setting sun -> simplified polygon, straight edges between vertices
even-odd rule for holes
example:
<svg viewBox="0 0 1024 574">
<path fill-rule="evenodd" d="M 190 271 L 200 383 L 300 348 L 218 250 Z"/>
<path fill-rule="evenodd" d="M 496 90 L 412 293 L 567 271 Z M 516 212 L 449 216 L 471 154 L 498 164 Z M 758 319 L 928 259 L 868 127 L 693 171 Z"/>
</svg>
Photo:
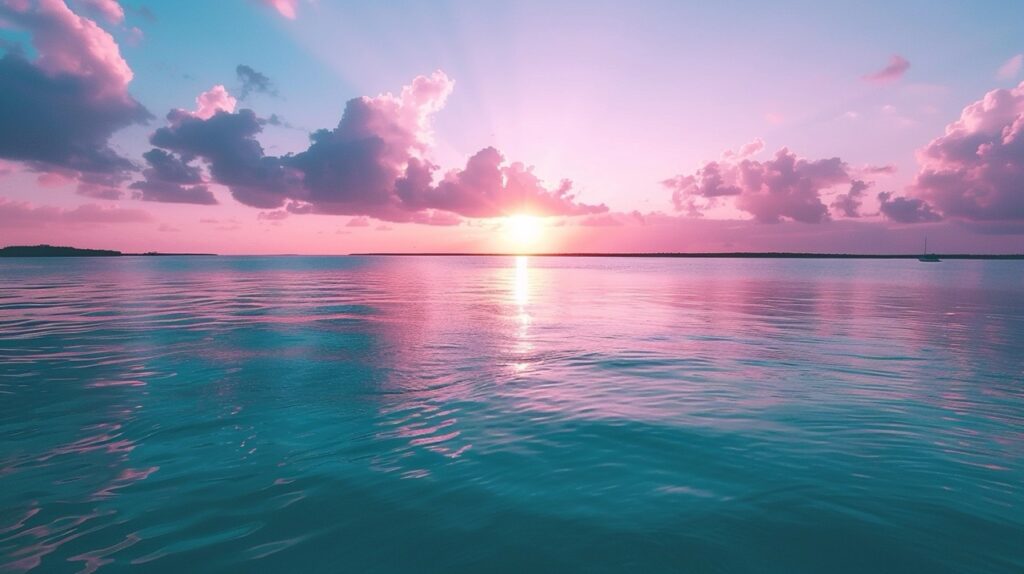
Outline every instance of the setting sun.
<svg viewBox="0 0 1024 574">
<path fill-rule="evenodd" d="M 543 230 L 543 224 L 541 218 L 530 215 L 521 214 L 508 217 L 503 224 L 508 241 L 513 248 L 518 251 L 528 250 L 534 248 L 539 242 L 541 238 Z"/>
</svg>

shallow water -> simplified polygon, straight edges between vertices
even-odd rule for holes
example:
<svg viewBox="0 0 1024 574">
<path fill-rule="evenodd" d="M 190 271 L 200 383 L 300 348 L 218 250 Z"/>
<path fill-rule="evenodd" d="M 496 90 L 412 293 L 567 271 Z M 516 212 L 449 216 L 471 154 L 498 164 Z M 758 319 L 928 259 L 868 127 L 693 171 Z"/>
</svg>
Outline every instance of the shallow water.
<svg viewBox="0 0 1024 574">
<path fill-rule="evenodd" d="M 708 260 L 531 258 L 189 257 L 184 258 L 0 259 L 0 570 L 47 572 L 134 571 L 482 572 L 1021 573 L 1024 567 L 1024 263 L 950 260 L 934 266 L 908 261 Z"/>
</svg>

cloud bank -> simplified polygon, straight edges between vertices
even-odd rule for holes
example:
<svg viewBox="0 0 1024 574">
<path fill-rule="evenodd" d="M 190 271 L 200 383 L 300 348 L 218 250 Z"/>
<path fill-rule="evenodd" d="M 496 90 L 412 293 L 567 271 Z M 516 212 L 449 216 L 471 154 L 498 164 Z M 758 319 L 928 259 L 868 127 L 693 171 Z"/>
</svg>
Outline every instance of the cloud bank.
<svg viewBox="0 0 1024 574">
<path fill-rule="evenodd" d="M 946 216 L 974 221 L 1024 221 L 1024 81 L 1014 88 L 991 90 L 981 99 L 965 107 L 959 119 L 946 126 L 945 133 L 917 152 L 920 169 L 910 190 L 911 195 L 929 202 Z"/>
<path fill-rule="evenodd" d="M 282 156 L 268 156 L 257 139 L 266 122 L 249 109 L 234 111 L 235 100 L 218 85 L 216 97 L 202 98 L 196 112 L 174 110 L 167 115 L 168 125 L 155 131 L 149 140 L 161 154 L 149 152 L 147 181 L 183 184 L 217 183 L 226 186 L 238 202 L 262 209 L 286 209 L 291 212 L 370 216 L 387 221 L 450 225 L 459 223 L 459 217 L 492 217 L 524 212 L 548 215 L 578 215 L 608 211 L 606 206 L 579 203 L 567 179 L 554 188 L 547 188 L 526 164 L 507 161 L 495 148 L 485 148 L 470 157 L 464 169 L 451 170 L 437 177 L 438 167 L 427 158 L 433 146 L 432 117 L 442 109 L 455 84 L 440 70 L 428 76 L 419 76 L 399 93 L 350 99 L 337 126 L 312 133 L 307 150 Z M 169 188 L 163 193 L 151 193 L 143 198 L 165 201 L 205 202 L 207 196 Z M 173 163 L 177 174 L 187 171 L 190 177 L 171 180 L 150 159 Z M 195 160 L 208 165 L 209 182 L 194 178 Z M 219 102 L 215 109 L 204 105 L 207 100 Z"/>
<path fill-rule="evenodd" d="M 95 204 L 85 204 L 72 209 L 67 209 L 50 206 L 33 206 L 27 202 L 11 201 L 0 197 L 0 225 L 6 228 L 35 227 L 49 225 L 90 224 L 136 223 L 154 221 L 150 214 L 142 210 L 100 206 Z"/>
<path fill-rule="evenodd" d="M 809 223 L 820 223 L 830 219 L 829 211 L 822 199 L 822 193 L 838 185 L 851 182 L 850 167 L 837 157 L 814 160 L 801 158 L 786 148 L 779 149 L 770 160 L 760 161 L 744 156 L 742 152 L 755 153 L 763 148 L 762 144 L 744 146 L 739 154 L 726 152 L 721 160 L 707 162 L 693 174 L 676 176 L 661 183 L 673 191 L 672 199 L 676 209 L 696 217 L 728 200 L 739 210 L 749 213 L 757 221 L 763 223 L 777 223 L 787 220 Z"/>
<path fill-rule="evenodd" d="M 126 91 L 134 74 L 122 57 L 113 38 L 93 21 L 75 14 L 61 0 L 42 0 L 30 2 L 0 1 L 0 19 L 31 33 L 37 57 L 31 62 L 15 50 L 0 57 L 0 126 L 0 158 L 24 162 L 37 171 L 77 172 L 84 175 L 86 194 L 97 195 L 96 189 L 105 189 L 108 195 L 118 195 L 115 187 L 134 166 L 109 146 L 109 139 L 114 132 L 131 124 L 144 122 L 152 116 Z M 109 3 L 97 2 L 93 4 L 109 7 Z"/>
</svg>

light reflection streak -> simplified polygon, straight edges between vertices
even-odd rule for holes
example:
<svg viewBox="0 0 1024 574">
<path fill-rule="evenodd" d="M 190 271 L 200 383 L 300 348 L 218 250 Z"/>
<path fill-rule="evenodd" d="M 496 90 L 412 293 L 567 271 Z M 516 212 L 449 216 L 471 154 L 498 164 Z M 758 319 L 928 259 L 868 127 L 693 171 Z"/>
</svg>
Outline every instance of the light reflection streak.
<svg viewBox="0 0 1024 574">
<path fill-rule="evenodd" d="M 517 324 L 515 354 L 522 356 L 531 352 L 534 347 L 529 338 L 529 330 L 532 319 L 528 309 L 530 298 L 530 281 L 529 256 L 519 255 L 516 260 L 513 288 L 513 297 L 516 307 L 516 320 Z M 530 365 L 528 361 L 520 360 L 513 363 L 513 370 L 518 374 L 527 370 Z"/>
</svg>

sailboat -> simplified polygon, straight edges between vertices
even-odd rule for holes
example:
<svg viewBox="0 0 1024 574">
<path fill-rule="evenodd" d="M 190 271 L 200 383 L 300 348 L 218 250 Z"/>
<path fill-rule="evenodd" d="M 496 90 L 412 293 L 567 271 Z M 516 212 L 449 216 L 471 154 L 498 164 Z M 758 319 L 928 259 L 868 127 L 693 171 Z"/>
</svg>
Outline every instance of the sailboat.
<svg viewBox="0 0 1024 574">
<path fill-rule="evenodd" d="M 923 254 L 918 257 L 918 261 L 923 262 L 940 262 L 941 260 L 937 254 L 929 254 L 927 244 L 927 237 L 925 237 L 925 241 Z"/>
</svg>

